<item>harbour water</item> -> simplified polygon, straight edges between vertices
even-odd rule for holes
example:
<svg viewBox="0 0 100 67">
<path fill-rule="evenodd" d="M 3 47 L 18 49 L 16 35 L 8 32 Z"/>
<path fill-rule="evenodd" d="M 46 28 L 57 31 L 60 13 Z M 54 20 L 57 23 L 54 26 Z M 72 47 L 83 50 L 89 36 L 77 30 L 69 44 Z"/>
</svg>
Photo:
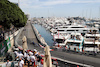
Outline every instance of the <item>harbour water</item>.
<svg viewBox="0 0 100 67">
<path fill-rule="evenodd" d="M 46 42 L 49 46 L 53 46 L 54 41 L 52 40 L 53 38 L 53 36 L 51 36 L 50 31 L 47 30 L 42 26 L 38 24 L 34 24 L 34 26 L 38 31 L 45 40 Z"/>
<path fill-rule="evenodd" d="M 34 24 L 34 26 L 38 31 L 45 40 L 46 42 L 49 46 L 53 46 L 54 41 L 52 40 L 53 38 L 53 36 L 51 36 L 50 31 L 46 30 L 46 28 L 38 24 Z M 99 32 L 100 34 L 100 31 Z"/>
</svg>

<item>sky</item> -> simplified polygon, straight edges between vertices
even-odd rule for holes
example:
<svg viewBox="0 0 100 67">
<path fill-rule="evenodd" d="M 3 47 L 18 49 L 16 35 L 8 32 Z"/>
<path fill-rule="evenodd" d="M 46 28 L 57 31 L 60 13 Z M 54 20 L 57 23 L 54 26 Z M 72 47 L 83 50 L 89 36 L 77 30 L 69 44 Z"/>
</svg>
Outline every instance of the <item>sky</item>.
<svg viewBox="0 0 100 67">
<path fill-rule="evenodd" d="M 19 0 L 19 5 L 23 12 L 27 13 L 25 14 L 30 14 L 31 17 L 75 17 L 77 16 L 89 18 L 100 18 L 100 0 Z M 18 3 L 18 0 L 8 0 L 15 3 Z"/>
</svg>

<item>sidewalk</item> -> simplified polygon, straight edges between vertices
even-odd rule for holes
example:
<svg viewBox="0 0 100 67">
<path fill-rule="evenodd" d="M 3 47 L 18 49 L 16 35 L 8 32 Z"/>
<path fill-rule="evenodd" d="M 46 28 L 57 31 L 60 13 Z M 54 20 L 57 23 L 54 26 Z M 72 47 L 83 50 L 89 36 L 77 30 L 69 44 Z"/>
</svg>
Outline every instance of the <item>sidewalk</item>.
<svg viewBox="0 0 100 67">
<path fill-rule="evenodd" d="M 30 22 L 27 22 L 27 24 L 24 28 L 24 29 L 18 39 L 18 41 L 17 41 L 20 46 L 22 46 L 22 40 L 23 36 L 26 36 L 27 40 L 28 49 L 33 50 L 33 49 L 37 49 L 39 51 L 43 53 L 44 52 L 44 48 L 43 50 L 42 48 L 32 44 L 33 41 L 35 44 L 39 44 L 34 33 L 32 28 Z"/>
</svg>

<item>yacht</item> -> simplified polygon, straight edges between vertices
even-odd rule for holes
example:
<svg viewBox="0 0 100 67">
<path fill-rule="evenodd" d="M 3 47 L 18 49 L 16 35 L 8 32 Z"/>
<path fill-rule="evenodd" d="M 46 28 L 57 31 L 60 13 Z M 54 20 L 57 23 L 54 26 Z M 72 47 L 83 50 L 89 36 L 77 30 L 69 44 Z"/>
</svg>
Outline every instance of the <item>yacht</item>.
<svg viewBox="0 0 100 67">
<path fill-rule="evenodd" d="M 94 22 L 94 27 L 98 28 L 100 31 L 100 22 Z"/>
<path fill-rule="evenodd" d="M 89 29 L 90 28 L 88 28 L 85 26 L 80 25 L 76 24 L 71 24 L 73 25 L 62 26 L 57 29 L 57 33 L 63 34 L 66 35 L 64 34 L 69 34 L 73 32 L 77 32 L 83 34 L 81 35 L 85 35 L 85 33 L 87 33 Z"/>
<path fill-rule="evenodd" d="M 99 29 L 92 27 L 85 35 L 86 38 L 100 38 Z"/>
<path fill-rule="evenodd" d="M 84 44 L 83 48 L 84 46 L 84 51 L 87 52 L 93 52 L 94 51 L 99 52 L 100 50 L 100 40 L 96 40 L 92 38 L 84 38 Z"/>
<path fill-rule="evenodd" d="M 94 29 L 92 28 L 89 33 L 86 34 L 84 38 L 84 51 L 89 52 L 93 52 L 94 51 L 99 52 L 100 48 L 100 35 L 98 31 L 98 29 Z"/>
<path fill-rule="evenodd" d="M 70 34 L 69 34 L 65 42 L 65 43 L 67 50 L 70 50 L 78 52 L 82 52 L 83 48 L 83 44 L 84 40 L 83 35 L 82 37 L 81 33 L 73 32 Z"/>
<path fill-rule="evenodd" d="M 60 47 L 65 46 L 65 41 L 67 38 L 67 36 L 63 36 L 58 34 L 56 34 L 53 36 L 54 40 L 54 46 L 56 47 Z"/>
</svg>

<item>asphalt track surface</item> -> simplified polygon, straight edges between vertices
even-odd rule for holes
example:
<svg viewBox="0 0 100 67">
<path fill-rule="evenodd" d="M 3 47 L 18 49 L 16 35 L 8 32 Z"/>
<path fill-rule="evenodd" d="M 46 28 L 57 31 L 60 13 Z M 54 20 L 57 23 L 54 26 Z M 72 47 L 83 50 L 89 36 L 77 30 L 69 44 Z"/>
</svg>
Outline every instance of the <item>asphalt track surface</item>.
<svg viewBox="0 0 100 67">
<path fill-rule="evenodd" d="M 52 51 L 51 54 L 52 56 L 57 57 L 62 59 L 76 62 L 84 64 L 91 65 L 95 67 L 100 67 L 100 58 L 90 57 L 82 55 L 75 54 L 71 53 L 67 53 L 66 51 L 66 53 L 61 51 Z M 26 26 L 25 25 L 24 29 L 18 39 L 18 45 L 19 43 L 22 47 L 22 39 L 24 35 L 25 37 L 26 35 L 27 39 L 28 48 L 32 50 L 35 49 L 37 49 L 40 53 L 44 53 L 44 51 L 41 47 L 33 45 L 32 43 L 34 40 L 34 43 L 38 44 L 38 42 L 36 38 L 30 23 L 29 21 Z"/>
</svg>

